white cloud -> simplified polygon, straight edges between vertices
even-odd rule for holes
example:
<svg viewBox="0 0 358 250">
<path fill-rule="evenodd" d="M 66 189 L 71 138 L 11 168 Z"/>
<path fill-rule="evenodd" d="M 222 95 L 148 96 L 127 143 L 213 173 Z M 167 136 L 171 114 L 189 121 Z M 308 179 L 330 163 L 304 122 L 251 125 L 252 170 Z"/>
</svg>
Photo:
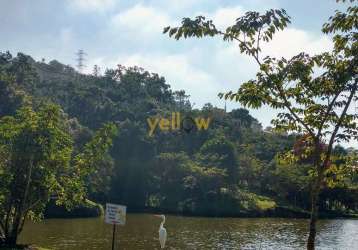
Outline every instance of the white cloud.
<svg viewBox="0 0 358 250">
<path fill-rule="evenodd" d="M 264 12 L 270 9 L 276 9 L 281 7 L 282 5 L 279 0 L 244 0 L 241 2 L 245 7 L 245 9 L 250 10 L 254 10 L 260 12 Z"/>
<path fill-rule="evenodd" d="M 115 4 L 115 0 L 68 0 L 69 3 L 72 8 L 76 10 L 83 11 L 105 11 L 111 9 Z"/>
<path fill-rule="evenodd" d="M 262 42 L 261 45 L 262 48 L 261 57 L 270 56 L 278 58 L 284 57 L 288 59 L 302 52 L 306 52 L 312 55 L 332 50 L 333 46 L 332 42 L 326 35 L 319 35 L 303 30 L 295 28 L 286 28 L 286 29 L 275 34 L 272 41 L 266 43 Z M 216 55 L 215 59 L 218 63 L 218 68 L 226 68 L 228 72 L 233 72 L 245 79 L 249 76 L 254 77 L 254 73 L 258 70 L 253 59 L 246 55 L 241 54 L 237 43 L 234 42 L 228 45 L 217 46 L 215 55 Z M 238 69 L 237 66 L 245 68 Z"/>
<path fill-rule="evenodd" d="M 315 54 L 331 50 L 333 45 L 329 37 L 321 34 L 317 34 L 296 28 L 289 27 L 284 30 L 274 34 L 273 40 L 268 43 L 262 43 L 262 54 L 278 57 L 291 57 L 303 51 L 311 54 Z M 223 29 L 234 24 L 237 18 L 244 15 L 246 11 L 242 6 L 231 7 L 221 8 L 211 13 L 199 13 L 212 19 L 214 23 L 218 28 Z M 238 48 L 236 52 L 232 49 L 228 49 L 237 56 L 239 53 Z"/>
<path fill-rule="evenodd" d="M 183 11 L 188 10 L 196 6 L 199 6 L 205 2 L 205 0 L 162 0 L 156 0 L 152 2 L 156 4 L 158 4 L 157 5 L 174 12 L 179 12 Z"/>
<path fill-rule="evenodd" d="M 146 6 L 141 5 L 143 4 L 138 4 L 133 7 L 112 17 L 111 21 L 111 25 L 118 30 L 122 30 L 132 32 L 136 35 L 141 34 L 139 35 L 150 37 L 148 36 L 154 35 L 161 34 L 164 27 L 170 25 L 171 21 L 169 15 L 159 10 L 152 7 Z"/>
<path fill-rule="evenodd" d="M 311 54 L 315 54 L 331 50 L 333 45 L 329 37 L 321 34 L 317 34 L 300 29 L 291 27 L 289 27 L 284 30 L 276 33 L 273 38 L 273 40 L 268 43 L 262 43 L 263 54 L 278 57 L 291 57 L 303 51 Z M 239 6 L 220 8 L 211 13 L 203 13 L 199 12 L 198 15 L 203 15 L 213 20 L 214 23 L 218 28 L 223 29 L 234 24 L 237 18 L 243 16 L 247 10 L 243 6 Z M 236 52 L 230 48 L 231 53 L 238 55 L 238 48 Z M 255 1 L 260 3 L 260 0 Z"/>
<path fill-rule="evenodd" d="M 196 16 L 202 15 L 211 20 L 212 20 L 216 27 L 222 30 L 225 30 L 228 26 L 232 26 L 235 22 L 237 18 L 241 17 L 245 12 L 242 6 L 236 6 L 232 7 L 226 7 L 220 8 L 213 12 L 207 13 L 209 12 L 196 12 L 195 15 Z"/>
<path fill-rule="evenodd" d="M 212 16 L 214 23 L 217 27 L 223 29 L 229 27 L 227 26 L 232 26 L 235 22 L 237 18 L 241 17 L 245 13 L 244 9 L 240 6 L 234 6 L 236 7 L 225 8 L 221 8 L 214 12 Z"/>
<path fill-rule="evenodd" d="M 314 34 L 307 31 L 295 28 L 286 28 L 286 29 L 275 34 L 272 41 L 263 45 L 263 54 L 272 56 L 277 57 L 285 57 L 289 58 L 301 52 L 306 52 L 312 55 L 331 50 L 333 47 L 331 40 L 327 36 Z"/>
</svg>

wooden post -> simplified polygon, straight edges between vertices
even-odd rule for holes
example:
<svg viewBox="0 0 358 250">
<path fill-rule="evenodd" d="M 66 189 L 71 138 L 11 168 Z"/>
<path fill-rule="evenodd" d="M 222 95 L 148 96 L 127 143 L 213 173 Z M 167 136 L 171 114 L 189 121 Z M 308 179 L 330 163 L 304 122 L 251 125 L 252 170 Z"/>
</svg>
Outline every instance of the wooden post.
<svg viewBox="0 0 358 250">
<path fill-rule="evenodd" d="M 113 226 L 113 230 L 112 241 L 112 250 L 114 250 L 115 236 L 116 229 L 116 225 L 114 222 Z"/>
<path fill-rule="evenodd" d="M 114 250 L 115 248 L 115 241 L 116 227 L 117 223 L 119 225 L 125 225 L 126 213 L 126 206 L 119 205 L 115 204 L 107 203 L 106 204 L 105 223 L 107 223 L 113 225 L 112 245 L 112 248 L 110 249 Z"/>
</svg>

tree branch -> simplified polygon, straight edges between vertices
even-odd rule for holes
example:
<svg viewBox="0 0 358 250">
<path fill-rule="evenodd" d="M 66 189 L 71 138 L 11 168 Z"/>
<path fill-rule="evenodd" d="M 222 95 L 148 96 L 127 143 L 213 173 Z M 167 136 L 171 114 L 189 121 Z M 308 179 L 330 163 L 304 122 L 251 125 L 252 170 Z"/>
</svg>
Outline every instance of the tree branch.
<svg viewBox="0 0 358 250">
<path fill-rule="evenodd" d="M 344 108 L 332 134 L 329 142 L 327 151 L 325 159 L 322 165 L 322 168 L 325 168 L 327 165 L 331 155 L 335 138 L 336 138 L 336 135 L 342 124 L 344 118 L 350 105 L 355 94 L 357 90 L 358 86 L 358 80 L 356 79 L 352 90 L 349 96 L 346 104 Z"/>
<path fill-rule="evenodd" d="M 292 109 L 289 102 L 288 102 L 287 98 L 282 90 L 278 84 L 273 81 L 280 95 L 279 96 L 284 102 L 285 107 L 288 109 L 291 114 L 296 120 L 298 122 L 305 128 L 312 137 L 315 137 L 315 135 L 312 129 L 311 130 L 308 126 Z M 256 56 L 247 45 L 240 39 L 235 36 L 229 35 L 232 39 L 233 39 L 244 45 L 245 47 L 254 58 L 260 67 L 262 66 L 262 64 L 258 56 L 258 50 Z M 218 34 L 225 36 L 226 35 L 227 36 L 228 34 L 225 33 L 221 31 L 218 31 Z M 268 78 L 271 79 L 271 75 L 266 71 L 264 71 Z"/>
<path fill-rule="evenodd" d="M 328 116 L 331 111 L 332 110 L 335 103 L 337 99 L 341 93 L 343 91 L 339 91 L 334 97 L 332 101 L 328 104 L 327 110 L 323 117 L 323 118 L 318 128 L 318 131 L 317 136 L 320 137 L 321 135 L 321 134 L 324 124 L 325 123 Z"/>
</svg>

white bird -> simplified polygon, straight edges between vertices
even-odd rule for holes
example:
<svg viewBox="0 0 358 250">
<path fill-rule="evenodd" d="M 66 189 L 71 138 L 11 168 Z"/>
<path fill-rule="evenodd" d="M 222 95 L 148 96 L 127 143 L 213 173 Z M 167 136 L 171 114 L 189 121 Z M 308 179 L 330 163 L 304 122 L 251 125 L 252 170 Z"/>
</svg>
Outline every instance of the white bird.
<svg viewBox="0 0 358 250">
<path fill-rule="evenodd" d="M 161 247 L 161 249 L 164 249 L 167 238 L 167 232 L 165 228 L 164 229 L 165 217 L 164 215 L 154 215 L 157 217 L 162 218 L 162 221 L 159 228 L 159 240 Z"/>
</svg>

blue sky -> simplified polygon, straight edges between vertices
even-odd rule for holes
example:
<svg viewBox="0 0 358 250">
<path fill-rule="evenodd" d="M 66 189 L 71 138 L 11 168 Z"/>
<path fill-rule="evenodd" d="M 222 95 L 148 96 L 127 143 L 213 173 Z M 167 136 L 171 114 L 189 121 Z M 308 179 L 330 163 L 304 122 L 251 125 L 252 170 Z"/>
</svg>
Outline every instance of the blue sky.
<svg viewBox="0 0 358 250">
<path fill-rule="evenodd" d="M 229 90 L 236 90 L 241 83 L 253 77 L 258 68 L 254 61 L 240 54 L 235 44 L 225 43 L 217 39 L 189 40 L 178 41 L 168 38 L 161 33 L 164 26 L 179 24 L 182 17 L 193 17 L 200 14 L 210 17 L 220 27 L 228 26 L 238 17 L 248 10 L 262 11 L 272 8 L 284 8 L 292 18 L 292 24 L 284 31 L 278 34 L 270 44 L 264 46 L 263 53 L 269 55 L 290 57 L 304 50 L 312 54 L 329 50 L 332 46 L 331 40 L 320 31 L 322 25 L 337 8 L 342 8 L 341 4 L 336 4 L 335 0 L 298 1 L 284 0 L 151 0 L 143 1 L 109 0 L 2 0 L 0 4 L 0 51 L 10 50 L 14 54 L 19 51 L 29 54 L 39 61 L 42 57 L 48 61 L 56 59 L 66 64 L 75 65 L 75 52 L 79 49 L 84 49 L 87 54 L 85 72 L 91 72 L 94 65 L 99 65 L 102 70 L 120 64 L 131 66 L 136 65 L 164 76 L 174 90 L 185 89 L 191 96 L 191 101 L 199 108 L 208 101 L 222 108 L 225 103 L 217 98 L 217 93 Z M 268 126 L 276 113 L 268 108 L 250 111 L 256 117 L 264 126 Z M 237 103 L 226 102 L 229 109 L 240 107 Z"/>
</svg>

